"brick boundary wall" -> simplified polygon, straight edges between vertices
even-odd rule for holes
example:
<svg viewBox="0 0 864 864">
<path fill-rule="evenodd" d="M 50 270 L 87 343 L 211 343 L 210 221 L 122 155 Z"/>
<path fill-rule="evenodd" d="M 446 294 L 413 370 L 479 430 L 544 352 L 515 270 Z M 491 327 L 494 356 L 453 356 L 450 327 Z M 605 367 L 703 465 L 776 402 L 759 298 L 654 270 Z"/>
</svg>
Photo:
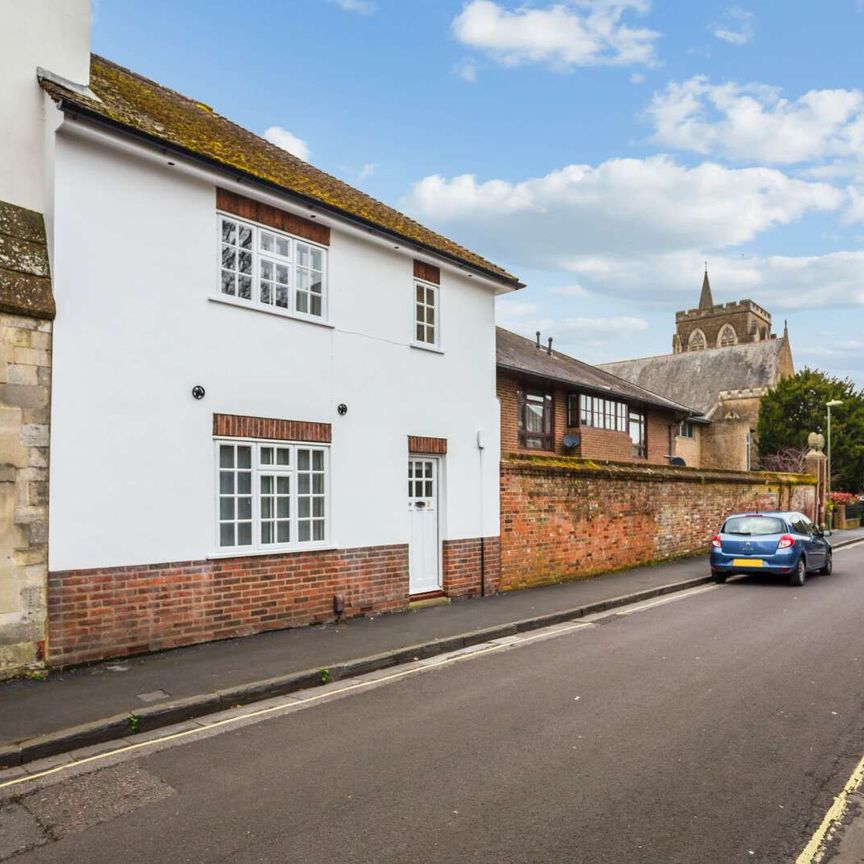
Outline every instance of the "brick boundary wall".
<svg viewBox="0 0 864 864">
<path fill-rule="evenodd" d="M 445 594 L 452 599 L 461 599 L 479 596 L 481 592 L 481 537 L 465 539 L 444 541 L 442 550 L 443 588 Z M 498 593 L 500 578 L 500 537 L 487 537 L 482 539 L 483 547 L 483 578 L 486 594 Z"/>
<path fill-rule="evenodd" d="M 724 516 L 730 512 L 772 509 L 798 510 L 812 516 L 815 494 L 812 478 L 806 475 L 718 471 L 611 463 L 599 463 L 575 458 L 510 456 L 501 463 L 501 591 L 590 577 L 596 574 L 706 551 Z"/>
<path fill-rule="evenodd" d="M 106 568 L 49 573 L 48 581 L 48 663 L 57 667 L 113 657 L 131 655 L 334 619 L 333 596 L 340 593 L 345 599 L 344 618 L 406 608 L 408 601 L 408 545 L 397 545 Z"/>
</svg>

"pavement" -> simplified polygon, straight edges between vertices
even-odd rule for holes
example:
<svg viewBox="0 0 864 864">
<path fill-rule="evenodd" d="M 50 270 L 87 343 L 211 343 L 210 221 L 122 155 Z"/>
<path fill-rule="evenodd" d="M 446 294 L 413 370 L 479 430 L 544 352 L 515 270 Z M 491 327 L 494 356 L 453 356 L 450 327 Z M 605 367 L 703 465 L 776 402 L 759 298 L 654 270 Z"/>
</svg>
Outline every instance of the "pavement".
<svg viewBox="0 0 864 864">
<path fill-rule="evenodd" d="M 374 687 L 354 687 L 317 702 L 309 690 L 306 703 L 273 713 L 86 763 L 61 765 L 52 774 L 0 786 L 0 855 L 20 864 L 180 861 L 196 864 L 274 861 L 447 864 L 571 861 L 626 864 L 781 864 L 799 857 L 858 763 L 864 747 L 864 590 L 864 545 L 839 552 L 833 576 L 813 576 L 799 589 L 766 577 L 746 577 L 518 636 L 523 642 L 456 656 L 406 674 L 389 669 Z"/>
<path fill-rule="evenodd" d="M 541 588 L 528 589 L 407 612 L 370 617 L 339 624 L 290 629 L 106 662 L 53 673 L 43 680 L 21 679 L 0 684 L 0 769 L 165 726 L 218 711 L 431 656 L 503 636 L 578 618 L 587 614 L 694 587 L 710 580 L 706 558 L 700 556 Z M 864 538 L 864 529 L 834 533 L 835 548 Z"/>
</svg>

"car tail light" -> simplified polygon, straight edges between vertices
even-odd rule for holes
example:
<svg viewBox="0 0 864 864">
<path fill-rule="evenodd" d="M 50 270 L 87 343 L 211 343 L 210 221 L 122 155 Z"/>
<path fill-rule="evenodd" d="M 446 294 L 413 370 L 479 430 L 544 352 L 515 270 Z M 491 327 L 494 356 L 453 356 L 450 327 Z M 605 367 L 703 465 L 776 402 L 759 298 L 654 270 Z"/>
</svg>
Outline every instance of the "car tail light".
<svg viewBox="0 0 864 864">
<path fill-rule="evenodd" d="M 712 546 L 716 548 L 721 548 L 722 544 L 721 543 L 721 539 L 720 535 L 713 535 L 711 542 Z"/>
<path fill-rule="evenodd" d="M 795 543 L 795 539 L 790 535 L 786 534 L 781 536 L 778 543 L 778 549 L 784 549 L 792 547 Z"/>
</svg>

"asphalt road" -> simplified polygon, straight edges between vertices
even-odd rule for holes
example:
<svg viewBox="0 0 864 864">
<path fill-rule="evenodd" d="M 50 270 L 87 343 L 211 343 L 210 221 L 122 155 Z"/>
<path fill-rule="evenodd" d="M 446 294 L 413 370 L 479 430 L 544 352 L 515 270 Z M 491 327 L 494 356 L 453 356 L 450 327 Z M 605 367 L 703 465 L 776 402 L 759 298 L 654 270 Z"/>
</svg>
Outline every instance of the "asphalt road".
<svg viewBox="0 0 864 864">
<path fill-rule="evenodd" d="M 2 805 L 0 812 L 0 859 L 19 845 L 41 844 L 14 857 L 14 862 L 235 862 L 491 862 L 650 862 L 654 864 L 794 861 L 864 751 L 864 550 L 864 545 L 837 551 L 833 576 L 810 578 L 802 589 L 755 578 L 736 581 L 537 643 L 468 660 L 384 686 L 66 780 Z"/>
</svg>

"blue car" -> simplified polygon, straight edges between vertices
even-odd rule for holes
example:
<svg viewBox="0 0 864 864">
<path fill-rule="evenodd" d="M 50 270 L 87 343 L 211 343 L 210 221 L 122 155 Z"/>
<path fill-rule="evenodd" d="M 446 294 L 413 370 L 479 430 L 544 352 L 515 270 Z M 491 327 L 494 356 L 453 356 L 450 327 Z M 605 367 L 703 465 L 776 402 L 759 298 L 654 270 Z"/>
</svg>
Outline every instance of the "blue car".
<svg viewBox="0 0 864 864">
<path fill-rule="evenodd" d="M 710 564 L 715 581 L 724 583 L 730 575 L 741 574 L 768 573 L 786 576 L 792 586 L 803 586 L 808 572 L 831 574 L 833 565 L 832 548 L 825 532 L 821 531 L 805 516 L 799 512 L 773 511 L 762 513 L 735 514 L 727 517 L 720 531 L 711 541 Z"/>
</svg>

